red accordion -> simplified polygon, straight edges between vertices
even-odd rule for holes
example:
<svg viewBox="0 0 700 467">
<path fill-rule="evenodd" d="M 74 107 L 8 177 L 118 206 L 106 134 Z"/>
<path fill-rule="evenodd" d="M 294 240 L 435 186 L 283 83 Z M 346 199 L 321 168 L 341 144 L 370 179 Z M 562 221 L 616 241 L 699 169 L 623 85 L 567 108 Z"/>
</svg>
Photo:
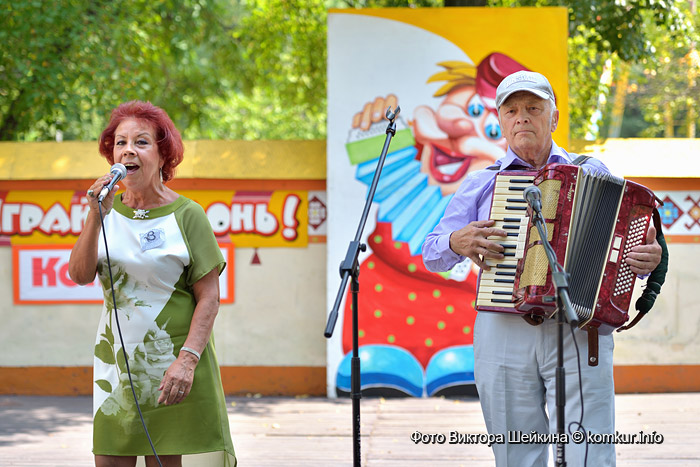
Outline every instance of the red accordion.
<svg viewBox="0 0 700 467">
<path fill-rule="evenodd" d="M 625 261 L 630 249 L 644 242 L 655 203 L 655 195 L 644 186 L 608 174 L 586 173 L 577 165 L 549 164 L 538 172 L 508 171 L 497 173 L 490 218 L 495 221 L 494 227 L 508 231 L 508 239 L 504 241 L 502 237 L 490 237 L 494 241 L 499 241 L 505 247 L 505 258 L 501 260 L 486 259 L 491 271 L 482 271 L 477 294 L 477 310 L 539 315 L 550 318 L 556 310 L 555 291 L 547 258 L 536 227 L 531 219 L 531 212 L 522 196 L 524 189 L 533 184 L 542 191 L 542 214 L 546 222 L 548 239 L 560 262 L 569 275 L 569 295 L 581 326 L 596 326 L 603 333 L 609 333 L 629 320 L 628 312 L 636 277 Z"/>
</svg>

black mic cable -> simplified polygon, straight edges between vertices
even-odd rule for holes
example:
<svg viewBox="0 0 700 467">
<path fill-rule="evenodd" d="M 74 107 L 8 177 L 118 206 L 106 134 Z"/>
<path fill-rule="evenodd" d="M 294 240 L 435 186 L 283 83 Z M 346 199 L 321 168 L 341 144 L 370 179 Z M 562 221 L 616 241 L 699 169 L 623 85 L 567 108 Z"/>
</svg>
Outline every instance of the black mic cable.
<svg viewBox="0 0 700 467">
<path fill-rule="evenodd" d="M 160 467 L 162 467 L 162 464 L 157 454 L 144 420 L 140 406 L 135 391 L 129 364 L 129 359 L 125 347 L 119 322 L 116 298 L 110 260 L 107 241 L 102 212 L 102 199 L 98 203 L 98 205 L 101 225 L 105 249 L 107 264 L 109 273 L 111 292 L 113 302 L 114 312 L 119 337 L 125 362 L 131 390 L 140 418 L 143 427 L 153 453 Z"/>
<path fill-rule="evenodd" d="M 572 435 L 572 426 L 577 426 L 576 431 L 581 430 L 585 435 L 584 467 L 587 465 L 588 451 L 588 447 L 587 431 L 583 425 L 584 409 L 584 398 L 582 386 L 582 372 L 580 358 L 580 350 L 575 336 L 574 325 L 569 327 L 576 352 L 576 358 L 578 373 L 579 389 L 579 393 L 581 408 L 579 421 L 573 421 L 568 424 L 567 429 L 569 435 Z M 547 239 L 546 230 L 546 224 L 543 214 L 542 216 L 541 190 L 537 187 L 533 185 L 526 188 L 523 193 L 523 197 L 534 212 L 534 216 L 538 219 L 542 226 L 544 233 L 543 239 Z M 548 241 L 542 241 L 543 248 L 556 259 L 556 254 Z M 558 272 L 565 272 L 564 268 L 555 260 L 555 266 Z M 557 312 L 562 313 L 563 309 Z"/>
</svg>

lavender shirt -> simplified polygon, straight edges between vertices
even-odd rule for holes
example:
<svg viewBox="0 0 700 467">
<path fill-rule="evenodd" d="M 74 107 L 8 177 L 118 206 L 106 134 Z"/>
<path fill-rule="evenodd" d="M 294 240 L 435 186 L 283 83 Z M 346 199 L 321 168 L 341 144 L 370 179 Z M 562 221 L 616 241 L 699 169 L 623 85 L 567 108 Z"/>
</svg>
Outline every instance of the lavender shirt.
<svg viewBox="0 0 700 467">
<path fill-rule="evenodd" d="M 424 263 L 427 269 L 434 272 L 447 271 L 466 258 L 450 250 L 449 242 L 451 233 L 464 227 L 473 221 L 489 219 L 492 195 L 494 188 L 496 174 L 500 171 L 509 169 L 513 170 L 515 166 L 527 167 L 522 170 L 535 169 L 521 159 L 508 147 L 506 155 L 494 164 L 501 167 L 497 170 L 482 170 L 470 173 L 461 185 L 447 206 L 443 217 L 431 233 L 427 235 L 422 248 L 422 255 Z M 573 159 L 566 151 L 553 142 L 547 163 L 557 163 L 570 164 Z M 610 173 L 607 167 L 601 162 L 592 158 L 585 162 L 582 166 L 586 171 L 591 170 L 598 172 Z"/>
</svg>

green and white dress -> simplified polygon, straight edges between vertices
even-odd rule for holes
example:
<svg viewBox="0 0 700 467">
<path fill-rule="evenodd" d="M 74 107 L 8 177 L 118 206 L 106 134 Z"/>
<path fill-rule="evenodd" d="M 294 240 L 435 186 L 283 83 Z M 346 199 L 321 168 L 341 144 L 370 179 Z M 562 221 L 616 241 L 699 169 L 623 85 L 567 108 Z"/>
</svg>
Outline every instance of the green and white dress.
<svg viewBox="0 0 700 467">
<path fill-rule="evenodd" d="M 183 455 L 183 466 L 236 466 L 236 461 L 230 433 L 222 384 L 212 336 L 196 368 L 191 392 L 181 403 L 170 406 L 156 403 L 161 393 L 158 388 L 166 370 L 175 360 L 188 334 L 195 306 L 192 285 L 216 267 L 220 274 L 226 265 L 204 210 L 196 203 L 182 196 L 169 205 L 149 210 L 135 210 L 125 206 L 117 195 L 112 209 L 104 219 L 120 324 L 134 386 L 149 433 L 159 455 Z M 98 275 L 104 290 L 104 304 L 95 346 L 94 371 L 94 411 L 93 453 L 99 455 L 139 456 L 153 455 L 134 403 L 116 324 L 104 244 L 101 238 L 98 253 Z"/>
</svg>

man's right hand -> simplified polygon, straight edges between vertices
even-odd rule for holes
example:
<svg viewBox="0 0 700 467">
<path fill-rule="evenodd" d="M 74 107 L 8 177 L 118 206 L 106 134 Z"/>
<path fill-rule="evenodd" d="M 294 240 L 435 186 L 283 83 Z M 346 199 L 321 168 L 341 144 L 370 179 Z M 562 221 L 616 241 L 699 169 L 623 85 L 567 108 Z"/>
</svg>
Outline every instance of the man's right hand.
<svg viewBox="0 0 700 467">
<path fill-rule="evenodd" d="M 490 227 L 494 224 L 494 220 L 473 221 L 463 228 L 453 232 L 450 236 L 450 248 L 457 254 L 470 258 L 477 266 L 486 271 L 491 269 L 485 262 L 485 258 L 498 259 L 503 259 L 504 248 L 500 243 L 492 241 L 487 237 L 507 237 L 507 233 L 503 230 Z"/>
</svg>

